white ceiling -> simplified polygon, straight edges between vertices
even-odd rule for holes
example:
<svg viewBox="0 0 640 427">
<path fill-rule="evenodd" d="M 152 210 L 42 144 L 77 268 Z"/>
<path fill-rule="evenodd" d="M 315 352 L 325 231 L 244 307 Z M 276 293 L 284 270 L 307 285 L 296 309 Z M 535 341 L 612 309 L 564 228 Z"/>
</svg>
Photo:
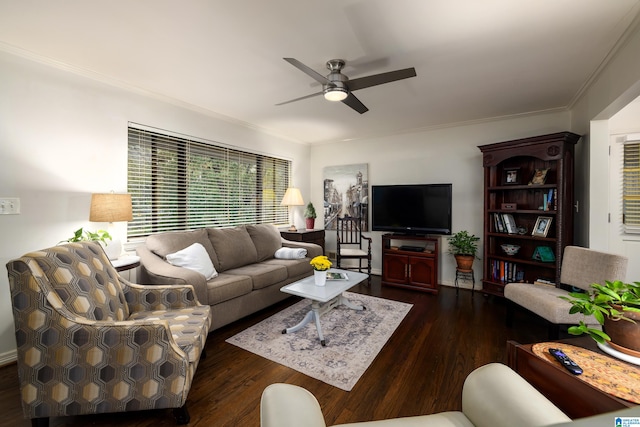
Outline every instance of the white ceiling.
<svg viewBox="0 0 640 427">
<path fill-rule="evenodd" d="M 597 72 L 640 10 L 639 0 L 163 0 L 0 0 L 0 49 L 37 58 L 129 88 L 135 88 L 296 141 L 311 143 L 356 139 L 569 107 Z M 353 93 L 371 110 L 361 115 L 344 105 L 316 97 L 281 106 L 274 104 L 320 91 L 320 85 L 281 58 L 294 57 L 325 76 L 325 61 L 340 57 L 348 62 L 343 72 L 352 78 L 410 67 L 416 68 L 417 77 L 361 90 Z"/>
</svg>

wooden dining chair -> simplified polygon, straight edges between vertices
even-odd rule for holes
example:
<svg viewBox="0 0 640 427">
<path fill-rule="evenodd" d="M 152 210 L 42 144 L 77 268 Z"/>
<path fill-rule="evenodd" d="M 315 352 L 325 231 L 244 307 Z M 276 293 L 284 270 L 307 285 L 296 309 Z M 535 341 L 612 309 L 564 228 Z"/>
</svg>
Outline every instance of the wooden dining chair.
<svg viewBox="0 0 640 427">
<path fill-rule="evenodd" d="M 371 250 L 372 238 L 364 236 L 361 231 L 362 218 L 345 216 L 341 218 L 337 217 L 337 250 L 336 254 L 337 260 L 337 268 L 349 270 L 356 270 L 363 273 L 363 261 L 366 261 L 366 272 L 369 276 L 367 284 L 370 284 L 371 266 Z M 353 259 L 358 260 L 358 267 L 351 265 L 344 265 L 342 260 L 350 260 Z"/>
</svg>

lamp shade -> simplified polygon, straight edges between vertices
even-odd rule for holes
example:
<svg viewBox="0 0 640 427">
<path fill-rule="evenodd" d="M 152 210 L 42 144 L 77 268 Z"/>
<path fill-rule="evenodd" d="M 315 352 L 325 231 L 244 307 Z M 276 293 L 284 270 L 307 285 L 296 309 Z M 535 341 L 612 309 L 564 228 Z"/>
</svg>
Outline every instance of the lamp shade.
<svg viewBox="0 0 640 427">
<path fill-rule="evenodd" d="M 100 193 L 92 194 L 89 220 L 93 222 L 107 222 L 132 221 L 132 200 L 130 194 Z"/>
<path fill-rule="evenodd" d="M 303 206 L 304 202 L 300 190 L 297 188 L 291 187 L 286 190 L 284 197 L 281 202 L 281 206 Z"/>
</svg>

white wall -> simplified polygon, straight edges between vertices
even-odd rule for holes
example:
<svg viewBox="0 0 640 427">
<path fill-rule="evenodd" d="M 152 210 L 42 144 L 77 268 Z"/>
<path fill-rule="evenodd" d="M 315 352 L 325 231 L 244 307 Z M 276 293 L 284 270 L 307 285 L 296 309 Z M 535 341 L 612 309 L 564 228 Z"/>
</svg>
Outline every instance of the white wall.
<svg viewBox="0 0 640 427">
<path fill-rule="evenodd" d="M 483 237 L 483 170 L 481 153 L 477 146 L 502 141 L 568 130 L 570 117 L 568 112 L 536 115 L 505 120 L 362 140 L 321 145 L 314 145 L 311 149 L 311 198 L 315 206 L 322 206 L 323 196 L 323 167 L 346 164 L 367 163 L 369 168 L 369 185 L 392 184 L 453 183 L 453 232 L 465 229 L 479 237 Z M 446 238 L 440 238 L 439 283 L 452 286 L 455 278 L 455 260 L 448 253 L 448 244 Z M 381 232 L 370 232 L 373 242 L 373 254 L 372 267 L 375 273 L 381 274 Z M 476 260 L 474 266 L 477 290 L 482 276 L 482 261 Z M 335 251 L 336 245 L 335 232 L 327 232 L 327 249 Z M 463 287 L 470 287 L 470 283 L 465 282 Z"/>
<path fill-rule="evenodd" d="M 0 215 L 0 262 L 3 266 L 10 260 L 30 251 L 54 245 L 71 236 L 73 231 L 82 226 L 95 230 L 104 224 L 88 223 L 90 194 L 94 192 L 127 192 L 127 125 L 130 121 L 291 159 L 294 165 L 293 184 L 300 187 L 305 196 L 309 194 L 309 146 L 289 142 L 207 115 L 125 90 L 10 54 L 0 53 L 0 172 L 0 197 L 19 197 L 21 202 L 21 215 Z M 15 348 L 15 343 L 7 274 L 0 274 L 0 364 Z M 303 219 L 299 217 L 299 226 L 303 227 Z"/>
<path fill-rule="evenodd" d="M 579 224 L 577 241 L 584 246 L 606 251 L 608 247 L 608 210 L 601 207 L 609 198 L 609 163 L 608 149 L 609 141 L 608 120 L 640 95 L 640 22 L 638 18 L 621 44 L 605 67 L 572 108 L 572 127 L 576 133 L 585 134 L 584 143 L 578 150 L 576 159 L 577 173 L 581 179 L 576 181 L 576 194 L 586 202 L 581 205 L 582 212 L 588 212 L 588 219 Z"/>
</svg>

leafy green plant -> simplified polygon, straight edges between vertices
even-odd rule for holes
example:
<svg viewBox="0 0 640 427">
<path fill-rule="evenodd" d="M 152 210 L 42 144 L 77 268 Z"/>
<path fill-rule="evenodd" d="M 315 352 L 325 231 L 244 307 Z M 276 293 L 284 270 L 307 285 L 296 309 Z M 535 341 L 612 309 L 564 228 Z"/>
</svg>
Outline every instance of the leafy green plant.
<svg viewBox="0 0 640 427">
<path fill-rule="evenodd" d="M 97 230 L 96 232 L 86 231 L 81 228 L 75 231 L 73 236 L 68 239 L 60 241 L 62 242 L 68 242 L 91 241 L 99 241 L 107 245 L 106 239 L 107 240 L 111 241 L 112 239 L 111 235 L 107 231 L 103 230 Z"/>
<path fill-rule="evenodd" d="M 470 234 L 465 230 L 453 234 L 448 238 L 449 246 L 449 253 L 456 255 L 466 255 L 476 257 L 477 250 L 478 248 L 477 243 L 480 238 L 474 235 Z"/>
<path fill-rule="evenodd" d="M 315 209 L 312 203 L 310 202 L 309 202 L 306 207 L 304 213 L 304 217 L 307 218 L 313 218 L 315 219 L 317 217 Z"/>
<path fill-rule="evenodd" d="M 606 281 L 604 285 L 594 283 L 590 286 L 593 291 L 585 292 L 573 292 L 566 296 L 558 297 L 572 303 L 570 314 L 581 313 L 585 315 L 593 315 L 600 325 L 604 324 L 605 318 L 627 321 L 635 323 L 635 321 L 625 316 L 625 312 L 635 312 L 640 313 L 640 282 L 626 283 L 619 281 Z M 589 327 L 581 320 L 579 325 L 569 327 L 568 332 L 573 335 L 587 334 L 597 342 L 603 343 L 612 339 L 603 331 Z"/>
</svg>

